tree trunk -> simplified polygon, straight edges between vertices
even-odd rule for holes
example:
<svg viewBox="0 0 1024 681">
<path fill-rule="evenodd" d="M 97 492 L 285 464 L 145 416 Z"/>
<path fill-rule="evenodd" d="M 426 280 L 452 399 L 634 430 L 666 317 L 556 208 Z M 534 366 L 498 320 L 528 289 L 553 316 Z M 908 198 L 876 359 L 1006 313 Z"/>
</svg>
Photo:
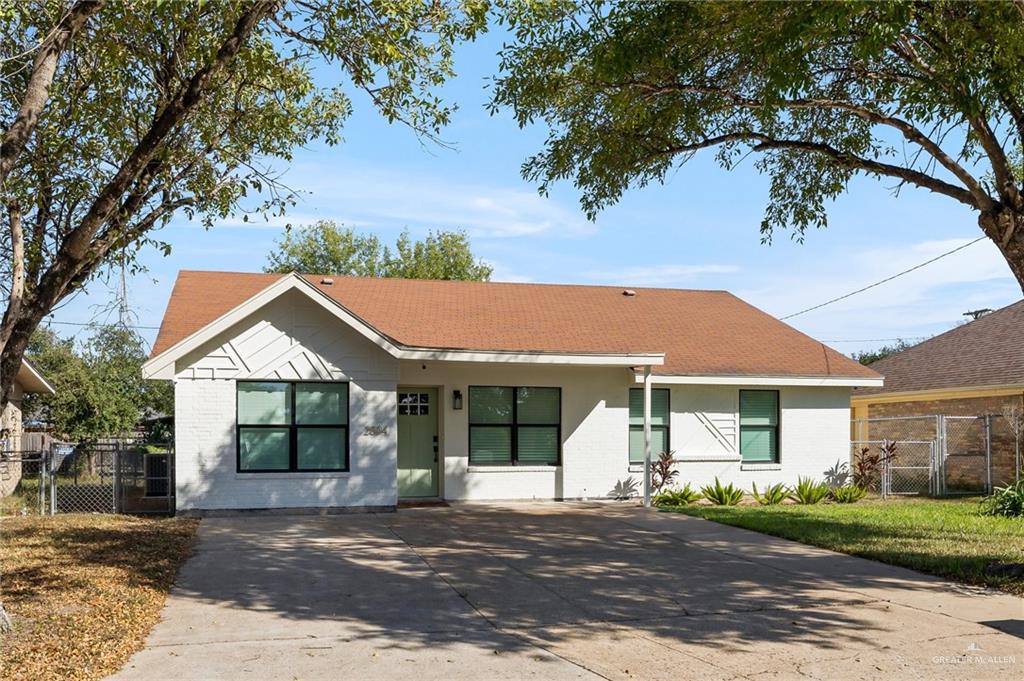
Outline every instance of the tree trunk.
<svg viewBox="0 0 1024 681">
<path fill-rule="evenodd" d="M 16 376 L 21 365 L 23 356 L 32 334 L 38 326 L 42 319 L 42 315 L 23 307 L 19 318 L 13 320 L 10 336 L 0 349 L 0 413 L 5 409 L 11 397 Z"/>
<path fill-rule="evenodd" d="M 996 244 L 1017 280 L 1020 287 L 1024 292 L 1024 210 L 1014 210 L 1001 204 L 994 211 L 982 212 L 978 219 L 979 225 L 987 236 Z"/>
</svg>

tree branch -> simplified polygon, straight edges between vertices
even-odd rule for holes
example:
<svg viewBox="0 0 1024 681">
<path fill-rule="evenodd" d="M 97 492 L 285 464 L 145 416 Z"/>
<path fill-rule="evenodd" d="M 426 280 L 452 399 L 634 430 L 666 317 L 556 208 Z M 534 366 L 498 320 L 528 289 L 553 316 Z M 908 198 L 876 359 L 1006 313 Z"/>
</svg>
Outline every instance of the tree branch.
<svg viewBox="0 0 1024 681">
<path fill-rule="evenodd" d="M 16 117 L 4 135 L 0 148 L 0 186 L 2 186 L 17 158 L 27 143 L 37 123 L 47 100 L 49 88 L 53 80 L 59 58 L 76 34 L 103 5 L 105 0 L 79 0 L 62 18 L 41 44 L 36 55 L 29 80 Z"/>
<path fill-rule="evenodd" d="M 768 150 L 798 150 L 826 155 L 841 167 L 896 178 L 934 192 L 946 195 L 972 207 L 976 207 L 972 194 L 964 189 L 915 170 L 881 162 L 844 152 L 824 143 L 801 140 L 776 139 L 762 133 L 751 131 L 741 131 L 708 138 L 697 142 L 679 145 L 670 145 L 656 153 L 661 155 L 687 153 L 731 142 L 741 141 L 754 142 L 753 150 L 760 152 Z"/>
<path fill-rule="evenodd" d="M 191 113 L 206 93 L 213 78 L 232 62 L 257 25 L 279 7 L 280 0 L 259 0 L 246 8 L 238 18 L 231 32 L 218 49 L 213 60 L 194 74 L 183 89 L 178 92 L 157 115 L 149 129 L 116 173 L 99 194 L 77 227 L 67 235 L 45 277 L 47 283 L 45 294 L 48 304 L 52 305 L 64 295 L 70 282 L 77 276 L 80 265 L 90 252 L 90 243 L 101 226 L 108 221 L 119 206 L 120 198 L 138 178 L 172 130 Z"/>
<path fill-rule="evenodd" d="M 947 91 L 951 89 L 955 97 L 974 104 L 977 108 L 970 105 L 959 107 L 967 123 L 977 138 L 988 159 L 993 172 L 997 191 L 1001 199 L 1019 210 L 1023 207 L 1020 194 L 1015 181 L 1013 169 L 1000 143 L 991 127 L 984 113 L 974 113 L 982 108 L 981 102 L 971 91 L 969 82 L 943 77 L 925 62 L 913 45 L 911 36 L 901 35 L 892 48 L 894 53 L 929 76 L 936 85 L 944 81 L 948 83 Z M 914 35 L 913 39 L 919 40 L 935 53 L 944 53 L 949 54 L 952 50 L 942 34 L 924 27 L 924 33 Z M 986 210 L 990 210 L 995 205 L 990 205 Z"/>
<path fill-rule="evenodd" d="M 766 138 L 753 148 L 756 152 L 771 149 L 793 149 L 818 153 L 828 156 L 840 166 L 869 173 L 897 178 L 925 189 L 949 196 L 971 207 L 976 207 L 972 195 L 968 191 L 918 171 L 861 157 L 841 151 L 827 144 L 798 140 L 781 140 Z"/>
<path fill-rule="evenodd" d="M 627 83 L 605 83 L 613 87 L 632 86 L 647 90 L 652 94 L 670 92 L 723 97 L 738 107 L 751 110 L 772 107 L 803 110 L 814 109 L 836 109 L 846 111 L 868 122 L 897 129 L 907 140 L 919 146 L 963 183 L 974 200 L 970 205 L 982 210 L 988 210 L 994 207 L 994 202 L 978 181 L 939 145 L 913 124 L 903 119 L 883 113 L 862 104 L 846 100 L 826 98 L 801 98 L 768 103 L 717 87 L 683 84 L 652 85 L 638 81 L 631 81 Z"/>
<path fill-rule="evenodd" d="M 9 224 L 11 243 L 11 283 L 8 303 L 0 329 L 0 347 L 6 345 L 13 329 L 13 320 L 17 318 L 20 313 L 24 296 L 24 270 L 25 266 L 24 249 L 24 235 L 22 221 L 22 213 L 20 205 L 15 202 L 8 205 Z"/>
</svg>

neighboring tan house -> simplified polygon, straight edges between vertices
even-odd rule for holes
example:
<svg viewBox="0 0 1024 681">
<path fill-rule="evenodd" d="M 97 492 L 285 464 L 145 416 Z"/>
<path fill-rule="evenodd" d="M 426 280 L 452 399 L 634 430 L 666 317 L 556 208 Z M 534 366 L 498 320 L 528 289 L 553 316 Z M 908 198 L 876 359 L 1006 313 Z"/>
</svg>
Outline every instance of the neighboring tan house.
<svg viewBox="0 0 1024 681">
<path fill-rule="evenodd" d="M 1024 407 L 1024 299 L 878 361 L 869 366 L 885 376 L 885 386 L 858 387 L 853 392 L 851 404 L 855 420 L 883 418 L 943 415 L 948 416 L 973 416 L 1001 415 L 1007 405 L 1016 404 Z M 995 485 L 1010 480 L 1017 474 L 1013 456 L 1015 444 L 1012 432 L 1003 418 L 997 416 L 993 421 L 993 460 Z M 872 427 L 870 438 L 877 439 L 880 428 Z M 934 437 L 930 430 L 922 438 Z"/>
<path fill-rule="evenodd" d="M 16 377 L 12 396 L 0 417 L 0 496 L 5 496 L 14 490 L 21 478 L 22 420 L 21 402 L 25 393 L 37 393 L 54 394 L 54 388 L 28 360 L 23 360 Z"/>
<path fill-rule="evenodd" d="M 680 482 L 707 483 L 716 476 L 744 487 L 818 476 L 849 451 L 850 387 L 881 385 L 881 376 L 725 292 L 585 286 L 490 283 L 186 271 L 179 274 L 144 376 L 175 381 L 176 500 L 179 512 L 200 513 L 232 509 L 389 509 L 405 498 L 464 500 L 606 498 L 621 480 L 642 480 L 646 424 L 654 458 L 662 449 L 675 452 Z"/>
<path fill-rule="evenodd" d="M 853 391 L 852 405 L 855 419 L 930 414 L 967 415 L 997 414 L 1008 401 L 1020 403 L 1024 392 L 1024 299 L 869 365 L 886 378 L 884 386 L 858 387 Z"/>
</svg>

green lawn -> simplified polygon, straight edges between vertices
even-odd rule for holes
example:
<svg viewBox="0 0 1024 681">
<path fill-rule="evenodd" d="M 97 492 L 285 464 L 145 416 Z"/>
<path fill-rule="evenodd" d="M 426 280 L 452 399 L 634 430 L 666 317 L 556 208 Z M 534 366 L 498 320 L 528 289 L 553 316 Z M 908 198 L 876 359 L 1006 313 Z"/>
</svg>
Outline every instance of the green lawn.
<svg viewBox="0 0 1024 681">
<path fill-rule="evenodd" d="M 936 500 L 932 499 L 896 499 L 887 501 L 869 500 L 847 505 L 837 504 L 721 507 L 717 506 L 691 506 L 661 510 L 680 512 L 841 552 L 873 559 L 972 584 L 989 586 L 1024 595 L 1024 518 L 987 517 L 980 514 L 977 499 Z"/>
</svg>

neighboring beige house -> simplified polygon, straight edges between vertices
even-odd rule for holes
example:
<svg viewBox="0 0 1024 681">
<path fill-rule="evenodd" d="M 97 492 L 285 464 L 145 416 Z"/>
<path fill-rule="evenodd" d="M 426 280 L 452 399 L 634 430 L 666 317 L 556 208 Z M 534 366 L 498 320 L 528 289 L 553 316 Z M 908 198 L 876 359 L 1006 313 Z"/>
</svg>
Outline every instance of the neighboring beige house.
<svg viewBox="0 0 1024 681">
<path fill-rule="evenodd" d="M 28 393 L 36 393 L 55 394 L 54 388 L 28 360 L 23 360 L 16 378 L 12 397 L 0 417 L 0 497 L 9 494 L 17 485 L 21 476 L 21 466 L 20 457 L 23 425 L 21 404 L 23 396 Z"/>
<path fill-rule="evenodd" d="M 992 438 L 993 483 L 997 485 L 1011 482 L 1018 475 L 1015 460 L 1016 441 L 1005 421 L 997 419 L 1008 406 L 1024 404 L 1024 299 L 873 363 L 870 367 L 886 377 L 884 386 L 862 386 L 852 390 L 851 407 L 855 422 L 853 440 L 901 439 L 895 432 L 906 438 L 930 440 L 935 436 L 933 422 L 922 418 L 912 430 L 907 419 L 937 415 L 954 416 L 997 416 Z M 972 444 L 974 451 L 984 451 L 983 441 Z M 892 422 L 866 419 L 897 419 Z"/>
<path fill-rule="evenodd" d="M 652 454 L 674 451 L 681 482 L 704 484 L 718 477 L 745 487 L 818 476 L 849 451 L 850 388 L 882 385 L 879 375 L 724 291 L 388 279 L 212 272 L 180 272 L 144 375 L 175 383 L 176 499 L 178 512 L 200 513 L 234 509 L 394 508 L 400 499 L 425 497 L 452 500 L 606 498 L 624 479 L 642 480 L 646 429 Z"/>
</svg>

